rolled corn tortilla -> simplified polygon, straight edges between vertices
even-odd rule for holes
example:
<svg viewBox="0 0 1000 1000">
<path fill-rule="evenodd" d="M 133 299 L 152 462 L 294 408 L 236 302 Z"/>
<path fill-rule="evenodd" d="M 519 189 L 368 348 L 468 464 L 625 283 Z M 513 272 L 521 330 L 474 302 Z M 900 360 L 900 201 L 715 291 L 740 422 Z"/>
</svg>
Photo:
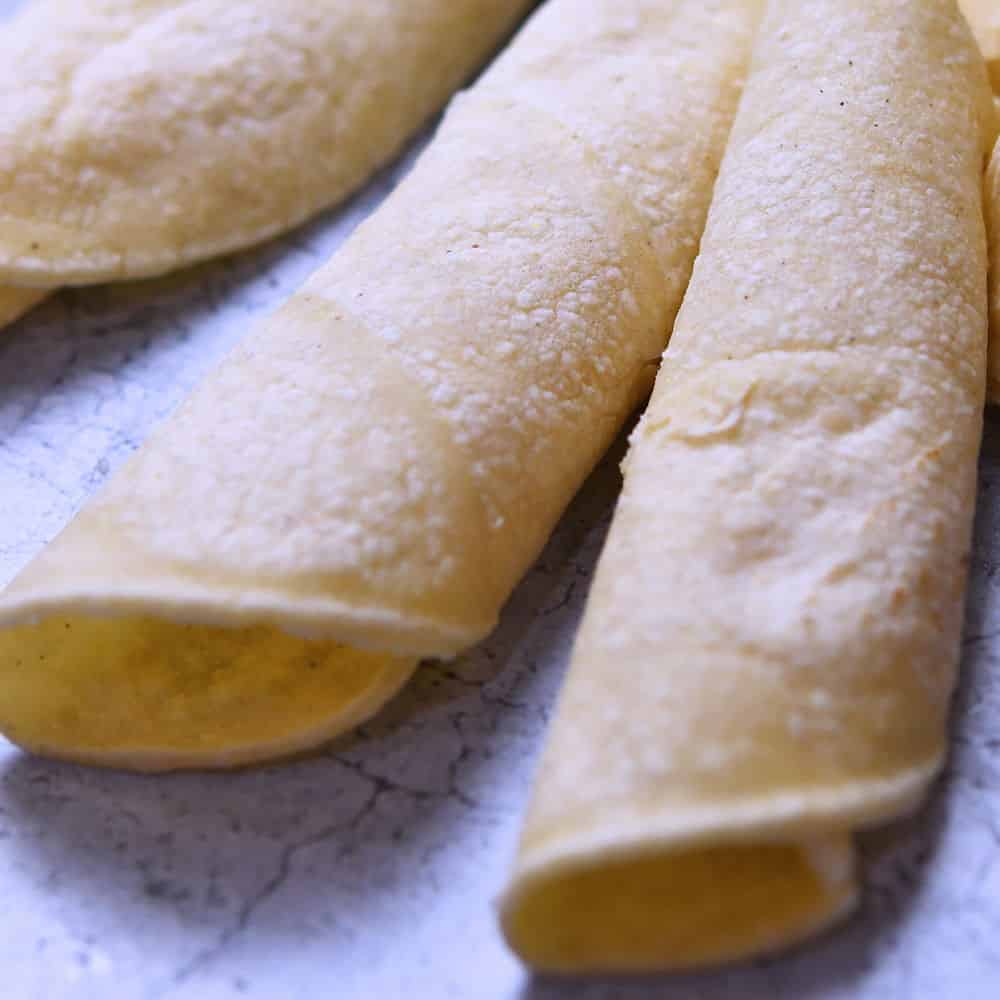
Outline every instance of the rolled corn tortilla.
<svg viewBox="0 0 1000 1000">
<path fill-rule="evenodd" d="M 771 0 L 718 184 L 699 259 L 654 391 L 627 458 L 624 491 L 594 583 L 501 910 L 504 932 L 516 952 L 535 968 L 554 972 L 672 970 L 742 958 L 802 940 L 844 915 L 857 899 L 850 833 L 914 808 L 941 766 L 949 701 L 956 677 L 986 367 L 986 264 L 979 178 L 993 113 L 984 67 L 952 0 Z"/>
<path fill-rule="evenodd" d="M 152 276 L 257 243 L 292 227 L 342 199 L 382 166 L 483 60 L 529 7 L 529 0 L 253 0 L 237 4 L 221 0 L 36 0 L 0 27 L 0 283 L 41 288 Z"/>
<path fill-rule="evenodd" d="M 475 89 L 457 101 L 414 172 L 332 260 L 237 350 L 0 598 L 0 726 L 16 743 L 47 754 L 144 769 L 245 763 L 313 746 L 357 723 L 396 691 L 420 657 L 453 655 L 487 635 L 515 584 L 537 555 L 562 511 L 628 415 L 646 394 L 692 266 L 760 12 L 747 0 L 551 0 Z"/>
</svg>

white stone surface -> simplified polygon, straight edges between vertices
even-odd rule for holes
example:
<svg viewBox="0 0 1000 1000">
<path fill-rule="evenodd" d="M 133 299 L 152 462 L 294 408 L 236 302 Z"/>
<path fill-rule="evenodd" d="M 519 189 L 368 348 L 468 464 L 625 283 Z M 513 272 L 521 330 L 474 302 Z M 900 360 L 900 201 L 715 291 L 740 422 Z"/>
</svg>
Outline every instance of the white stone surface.
<svg viewBox="0 0 1000 1000">
<path fill-rule="evenodd" d="M 984 449 L 963 674 L 950 768 L 928 807 L 915 819 L 864 838 L 867 888 L 862 912 L 843 929 L 793 955 L 703 976 L 629 982 L 554 983 L 528 978 L 502 946 L 491 907 L 509 862 L 535 762 L 618 484 L 615 454 L 586 486 L 535 569 L 518 590 L 495 637 L 449 666 L 427 665 L 402 697 L 356 737 L 307 762 L 240 774 L 147 778 L 54 764 L 0 745 L 0 997 L 16 1000 L 222 1000 L 226 998 L 461 998 L 465 1000 L 813 1000 L 994 1000 L 1000 991 L 1000 417 L 989 418 Z M 213 363 L 244 334 L 255 316 L 284 299 L 392 185 L 397 167 L 348 208 L 263 249 L 155 283 L 62 293 L 0 337 L 0 585 L 10 579 Z"/>
</svg>

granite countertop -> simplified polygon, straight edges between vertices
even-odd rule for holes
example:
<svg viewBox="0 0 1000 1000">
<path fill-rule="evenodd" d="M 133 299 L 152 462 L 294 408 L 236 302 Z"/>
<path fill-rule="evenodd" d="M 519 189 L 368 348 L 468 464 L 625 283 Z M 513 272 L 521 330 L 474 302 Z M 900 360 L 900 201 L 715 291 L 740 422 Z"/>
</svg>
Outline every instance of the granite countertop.
<svg viewBox="0 0 1000 1000">
<path fill-rule="evenodd" d="M 0 995 L 17 1000 L 221 1000 L 225 998 L 452 998 L 492 1000 L 760 1000 L 858 998 L 865 1000 L 992 1000 L 1000 994 L 1000 534 L 1000 416 L 989 415 L 983 451 L 961 688 L 956 704 L 952 760 L 928 807 L 914 819 L 863 838 L 867 888 L 861 912 L 840 931 L 784 957 L 701 976 L 622 982 L 541 982 L 526 975 L 502 945 L 492 905 L 509 865 L 536 759 L 619 483 L 620 445 L 582 490 L 538 563 L 515 594 L 494 637 L 454 664 L 423 666 L 415 682 L 378 719 L 317 757 L 294 764 L 235 774 L 141 777 L 46 762 L 0 743 Z M 284 300 L 391 188 L 406 162 L 383 175 L 347 208 L 261 249 L 160 281 L 61 293 L 0 337 L 0 584 L 6 583 L 214 363 L 243 336 L 256 316 Z"/>
</svg>

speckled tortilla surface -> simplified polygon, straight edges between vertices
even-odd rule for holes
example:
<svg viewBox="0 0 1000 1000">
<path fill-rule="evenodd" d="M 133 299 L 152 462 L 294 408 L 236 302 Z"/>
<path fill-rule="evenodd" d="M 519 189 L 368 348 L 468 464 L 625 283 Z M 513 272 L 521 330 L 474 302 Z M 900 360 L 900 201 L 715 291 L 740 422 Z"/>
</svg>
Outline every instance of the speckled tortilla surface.
<svg viewBox="0 0 1000 1000">
<path fill-rule="evenodd" d="M 740 2 L 557 0 L 544 6 L 478 86 L 455 102 L 435 140 L 405 182 L 303 290 L 254 331 L 0 599 L 0 673 L 16 673 L 16 683 L 0 684 L 0 723 L 21 745 L 64 756 L 147 767 L 226 763 L 274 755 L 280 747 L 274 733 L 240 731 L 234 746 L 231 723 L 242 697 L 256 704 L 261 688 L 251 652 L 207 678 L 187 648 L 194 638 L 215 654 L 227 630 L 274 629 L 297 640 L 266 672 L 268 688 L 327 699 L 326 738 L 359 718 L 342 712 L 335 664 L 352 650 L 375 664 L 364 704 L 373 712 L 417 656 L 452 656 L 485 636 L 577 489 L 648 389 L 691 270 L 748 58 L 757 5 Z M 127 705 L 150 700 L 149 691 L 174 689 L 178 669 L 186 676 L 178 718 L 142 725 Z M 313 644 L 334 646 L 327 683 L 298 676 Z M 307 716 L 285 713 L 289 742 L 320 738 L 313 707 Z M 93 687 L 118 704 L 104 716 L 72 706 L 101 703 Z M 122 623 L 117 646 L 104 621 Z"/>
<path fill-rule="evenodd" d="M 518 953 L 537 968 L 560 972 L 669 970 L 744 958 L 800 941 L 840 918 L 856 901 L 850 832 L 904 814 L 919 802 L 943 760 L 949 703 L 956 676 L 986 376 L 986 244 L 981 207 L 981 166 L 993 134 L 992 101 L 982 61 L 952 0 L 771 0 L 715 195 L 699 259 L 648 409 L 632 438 L 623 493 L 591 594 L 502 909 L 505 931 Z"/>
<path fill-rule="evenodd" d="M 261 241 L 295 225 L 347 195 L 390 157 L 488 55 L 530 5 L 526 0 L 328 0 L 254 0 L 235 4 L 219 0 L 36 0 L 0 28 L 0 282 L 42 287 L 133 278 L 159 273 Z"/>
</svg>

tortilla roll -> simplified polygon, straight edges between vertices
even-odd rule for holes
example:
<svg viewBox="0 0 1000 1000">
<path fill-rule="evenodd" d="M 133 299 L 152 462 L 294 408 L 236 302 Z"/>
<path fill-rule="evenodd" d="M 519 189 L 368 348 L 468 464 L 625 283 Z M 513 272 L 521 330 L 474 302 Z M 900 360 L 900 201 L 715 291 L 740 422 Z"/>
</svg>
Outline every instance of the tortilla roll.
<svg viewBox="0 0 1000 1000">
<path fill-rule="evenodd" d="M 403 144 L 489 54 L 529 6 L 528 0 L 324 0 L 254 0 L 250 2 L 162 0 L 36 0 L 0 28 L 0 281 L 18 286 L 54 287 L 152 276 L 263 241 L 338 202 L 396 154 Z"/>
<path fill-rule="evenodd" d="M 25 314 L 48 295 L 45 290 L 7 287 L 0 287 L 0 327 L 9 324 Z"/>
<path fill-rule="evenodd" d="M 452 656 L 484 637 L 571 498 L 634 407 L 645 397 L 691 269 L 742 83 L 759 10 L 746 0 L 551 0 L 476 88 L 458 100 L 412 174 L 330 262 L 236 351 L 0 598 L 0 726 L 18 744 L 54 756 L 147 769 L 245 763 L 312 746 L 353 726 L 394 693 L 421 656 Z"/>
<path fill-rule="evenodd" d="M 857 898 L 850 834 L 915 808 L 942 764 L 949 701 L 956 678 L 986 368 L 986 250 L 980 198 L 981 161 L 991 133 L 991 99 L 983 64 L 952 0 L 771 0 L 718 184 L 699 259 L 651 400 L 626 459 L 624 492 L 596 576 L 501 911 L 507 940 L 531 966 L 553 972 L 674 970 L 751 956 L 797 942 L 845 915 Z"/>
<path fill-rule="evenodd" d="M 959 6 L 971 27 L 974 35 L 986 62 L 994 92 L 1000 90 L 1000 2 L 996 0 L 958 0 Z"/>
</svg>

